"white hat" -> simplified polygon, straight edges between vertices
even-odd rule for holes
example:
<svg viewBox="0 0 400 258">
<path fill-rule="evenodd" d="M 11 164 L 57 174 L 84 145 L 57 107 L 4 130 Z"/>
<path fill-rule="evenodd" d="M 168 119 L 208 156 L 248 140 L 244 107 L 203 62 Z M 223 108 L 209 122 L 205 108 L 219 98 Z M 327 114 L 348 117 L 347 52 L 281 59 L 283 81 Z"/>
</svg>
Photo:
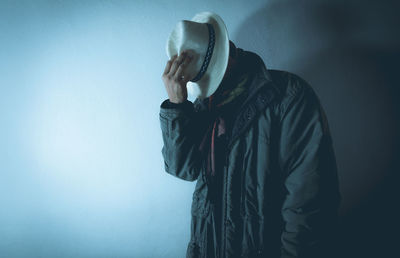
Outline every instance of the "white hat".
<svg viewBox="0 0 400 258">
<path fill-rule="evenodd" d="M 229 53 L 229 39 L 226 27 L 221 17 L 214 13 L 210 12 L 202 12 L 195 15 L 191 21 L 187 20 L 182 20 L 178 22 L 173 30 L 170 34 L 167 41 L 166 50 L 169 59 L 176 54 L 180 55 L 183 51 L 188 50 L 193 54 L 193 58 L 186 69 L 189 78 L 193 78 L 187 83 L 188 94 L 201 99 L 211 96 L 217 89 L 223 78 L 228 65 Z"/>
</svg>

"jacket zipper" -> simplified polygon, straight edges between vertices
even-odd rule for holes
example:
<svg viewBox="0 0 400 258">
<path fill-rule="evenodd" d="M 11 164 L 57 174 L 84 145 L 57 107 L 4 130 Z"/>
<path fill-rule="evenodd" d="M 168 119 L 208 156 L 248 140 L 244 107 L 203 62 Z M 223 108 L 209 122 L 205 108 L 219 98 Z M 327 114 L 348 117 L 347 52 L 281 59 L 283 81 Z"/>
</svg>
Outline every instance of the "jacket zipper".
<svg viewBox="0 0 400 258">
<path fill-rule="evenodd" d="M 222 211 L 223 216 L 222 223 L 222 228 L 221 237 L 222 235 L 221 244 L 222 242 L 221 249 L 221 258 L 224 257 L 225 257 L 226 241 L 226 227 L 227 219 L 226 221 L 227 215 L 227 192 L 228 188 L 227 190 L 228 181 L 227 183 L 228 175 L 228 171 L 229 163 L 228 165 L 229 159 L 229 149 L 227 148 L 226 152 L 225 165 L 224 174 L 225 172 L 224 179 L 224 190 L 225 194 L 223 206 Z"/>
</svg>

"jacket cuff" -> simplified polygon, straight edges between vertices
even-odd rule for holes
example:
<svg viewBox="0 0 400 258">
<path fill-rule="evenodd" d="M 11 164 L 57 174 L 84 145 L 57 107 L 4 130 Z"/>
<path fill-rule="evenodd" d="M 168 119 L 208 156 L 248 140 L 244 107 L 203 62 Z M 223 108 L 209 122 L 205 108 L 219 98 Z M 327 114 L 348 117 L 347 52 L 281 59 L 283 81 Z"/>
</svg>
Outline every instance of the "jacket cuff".
<svg viewBox="0 0 400 258">
<path fill-rule="evenodd" d="M 186 100 L 183 102 L 178 104 L 170 102 L 168 98 L 161 103 L 160 108 L 160 115 L 164 117 L 174 117 L 178 116 L 182 114 L 188 114 L 194 111 L 194 107 L 193 103 L 188 100 Z"/>
</svg>

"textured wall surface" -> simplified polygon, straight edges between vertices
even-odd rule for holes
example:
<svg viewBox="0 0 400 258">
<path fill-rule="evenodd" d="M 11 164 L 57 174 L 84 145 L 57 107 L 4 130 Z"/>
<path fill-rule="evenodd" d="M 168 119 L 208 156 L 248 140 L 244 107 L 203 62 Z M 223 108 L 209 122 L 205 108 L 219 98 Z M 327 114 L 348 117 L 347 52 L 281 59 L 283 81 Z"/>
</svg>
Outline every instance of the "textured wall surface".
<svg viewBox="0 0 400 258">
<path fill-rule="evenodd" d="M 165 51 L 166 38 L 178 20 L 192 18 L 198 11 L 215 11 L 225 20 L 231 39 L 238 47 L 258 53 L 269 68 L 294 72 L 308 81 L 316 91 L 327 114 L 337 158 L 342 196 L 340 242 L 337 250 L 341 257 L 390 257 L 396 245 L 392 232 L 398 232 L 399 160 L 399 146 L 400 116 L 398 78 L 400 51 L 398 4 L 394 1 L 328 0 L 294 1 L 287 0 L 253 1 L 115 1 L 0 1 L 0 257 L 184 257 L 190 229 L 190 206 L 194 184 L 176 179 L 164 172 L 161 153 L 162 141 L 158 117 L 159 105 L 167 96 L 161 78 L 167 58 Z"/>
</svg>

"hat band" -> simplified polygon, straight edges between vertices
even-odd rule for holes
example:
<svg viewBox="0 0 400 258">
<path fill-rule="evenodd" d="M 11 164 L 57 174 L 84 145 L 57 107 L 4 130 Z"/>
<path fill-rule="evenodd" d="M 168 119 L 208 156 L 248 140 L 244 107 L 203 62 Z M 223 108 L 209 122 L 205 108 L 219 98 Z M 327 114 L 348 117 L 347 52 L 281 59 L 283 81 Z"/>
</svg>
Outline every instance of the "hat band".
<svg viewBox="0 0 400 258">
<path fill-rule="evenodd" d="M 214 47 L 215 43 L 215 33 L 214 29 L 212 25 L 208 23 L 206 23 L 209 33 L 209 41 L 206 54 L 202 65 L 199 72 L 198 73 L 191 81 L 194 82 L 198 81 L 202 78 L 206 71 L 210 62 Z"/>
</svg>

